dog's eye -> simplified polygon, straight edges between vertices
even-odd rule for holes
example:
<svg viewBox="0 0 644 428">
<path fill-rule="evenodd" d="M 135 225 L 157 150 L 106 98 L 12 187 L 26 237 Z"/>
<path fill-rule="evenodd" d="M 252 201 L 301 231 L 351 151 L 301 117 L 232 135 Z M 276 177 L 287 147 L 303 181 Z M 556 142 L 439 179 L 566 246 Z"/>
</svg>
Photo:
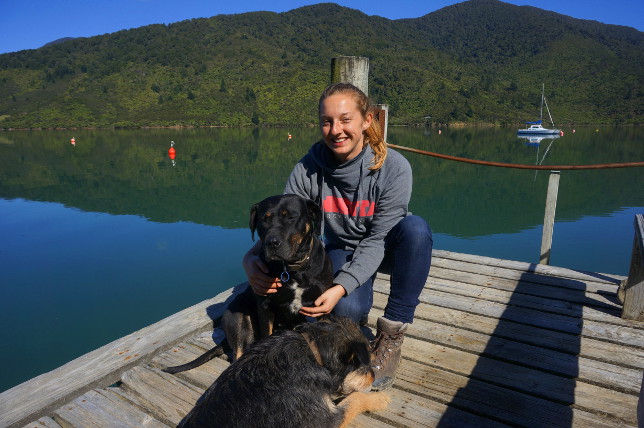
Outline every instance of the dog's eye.
<svg viewBox="0 0 644 428">
<path fill-rule="evenodd" d="M 295 222 L 299 216 L 295 213 L 287 212 L 289 211 L 283 210 L 281 214 L 283 218 L 287 221 L 291 223 Z"/>
</svg>

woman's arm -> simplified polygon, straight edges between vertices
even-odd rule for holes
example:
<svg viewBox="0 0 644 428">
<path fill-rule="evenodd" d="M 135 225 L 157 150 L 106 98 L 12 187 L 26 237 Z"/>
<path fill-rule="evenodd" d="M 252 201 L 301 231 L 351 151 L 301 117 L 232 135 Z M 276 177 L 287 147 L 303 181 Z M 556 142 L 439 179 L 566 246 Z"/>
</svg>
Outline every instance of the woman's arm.
<svg viewBox="0 0 644 428">
<path fill-rule="evenodd" d="M 262 245 L 261 240 L 258 240 L 248 252 L 243 256 L 242 264 L 251 287 L 256 294 L 261 295 L 265 295 L 277 292 L 277 288 L 282 286 L 281 281 L 277 278 L 268 275 L 269 270 L 268 267 L 260 257 Z"/>
</svg>

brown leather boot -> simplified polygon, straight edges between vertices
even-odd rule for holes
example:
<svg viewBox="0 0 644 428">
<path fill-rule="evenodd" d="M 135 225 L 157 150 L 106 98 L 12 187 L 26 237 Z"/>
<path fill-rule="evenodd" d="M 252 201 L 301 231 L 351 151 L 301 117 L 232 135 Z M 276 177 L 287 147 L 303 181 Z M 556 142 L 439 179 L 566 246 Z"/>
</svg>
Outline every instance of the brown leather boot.
<svg viewBox="0 0 644 428">
<path fill-rule="evenodd" d="M 371 366 L 375 374 L 375 379 L 371 388 L 373 391 L 377 391 L 387 389 L 392 386 L 395 378 L 395 374 L 401 360 L 401 348 L 404 338 L 404 334 L 410 324 L 392 321 L 380 316 L 377 321 L 377 332 L 376 337 L 372 345 L 371 360 Z"/>
</svg>

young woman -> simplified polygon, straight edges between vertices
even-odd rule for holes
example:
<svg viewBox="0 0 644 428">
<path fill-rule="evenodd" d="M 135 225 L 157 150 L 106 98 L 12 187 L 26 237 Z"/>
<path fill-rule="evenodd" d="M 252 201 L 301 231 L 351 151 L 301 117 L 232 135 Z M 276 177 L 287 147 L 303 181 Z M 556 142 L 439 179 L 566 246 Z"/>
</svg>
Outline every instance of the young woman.
<svg viewBox="0 0 644 428">
<path fill-rule="evenodd" d="M 319 103 L 320 127 L 323 139 L 315 144 L 294 168 L 286 185 L 285 192 L 299 195 L 318 202 L 323 212 L 323 233 L 326 250 L 334 265 L 334 286 L 320 296 L 313 307 L 303 307 L 300 312 L 306 316 L 317 317 L 332 312 L 346 316 L 364 324 L 373 302 L 373 280 L 379 267 L 391 273 L 391 286 L 389 299 L 382 317 L 377 320 L 377 333 L 372 352 L 376 380 L 373 385 L 374 390 L 388 388 L 392 383 L 401 357 L 401 346 L 408 324 L 412 322 L 419 295 L 427 279 L 431 260 L 432 234 L 428 225 L 422 218 L 409 214 L 408 205 L 411 196 L 412 174 L 410 165 L 401 154 L 387 149 L 367 96 L 353 85 L 341 83 L 329 86 L 322 94 Z M 259 256 L 259 242 L 244 257 L 243 265 L 254 292 L 261 295 L 272 293 L 281 285 L 279 279 L 266 275 L 267 268 Z"/>
</svg>

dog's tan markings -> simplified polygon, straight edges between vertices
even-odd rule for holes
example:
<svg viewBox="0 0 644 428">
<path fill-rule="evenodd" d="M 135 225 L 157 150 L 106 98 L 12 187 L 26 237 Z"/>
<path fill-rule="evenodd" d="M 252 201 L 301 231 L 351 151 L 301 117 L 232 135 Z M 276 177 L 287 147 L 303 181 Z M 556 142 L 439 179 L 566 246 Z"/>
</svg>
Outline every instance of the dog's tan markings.
<svg viewBox="0 0 644 428">
<path fill-rule="evenodd" d="M 297 248 L 300 246 L 303 240 L 303 236 L 299 234 L 293 234 L 291 238 L 291 242 L 292 248 L 296 249 Z"/>
<path fill-rule="evenodd" d="M 384 410 L 391 402 L 389 395 L 382 391 L 369 393 L 361 392 L 355 392 L 351 394 L 340 403 L 339 407 L 344 408 L 344 418 L 339 428 L 346 428 L 355 417 L 364 412 L 372 412 Z"/>
<path fill-rule="evenodd" d="M 374 380 L 373 374 L 369 371 L 353 371 L 348 374 L 343 381 L 341 389 L 343 394 L 349 394 L 353 392 L 360 391 L 367 391 L 370 387 Z"/>
<path fill-rule="evenodd" d="M 317 362 L 320 366 L 324 366 L 323 361 L 320 353 L 316 343 L 311 339 L 308 333 L 304 332 L 300 332 L 300 333 L 303 337 L 307 343 Z"/>
<path fill-rule="evenodd" d="M 240 347 L 236 347 L 235 352 L 235 360 L 239 359 L 242 355 L 243 353 L 243 349 Z"/>
</svg>

